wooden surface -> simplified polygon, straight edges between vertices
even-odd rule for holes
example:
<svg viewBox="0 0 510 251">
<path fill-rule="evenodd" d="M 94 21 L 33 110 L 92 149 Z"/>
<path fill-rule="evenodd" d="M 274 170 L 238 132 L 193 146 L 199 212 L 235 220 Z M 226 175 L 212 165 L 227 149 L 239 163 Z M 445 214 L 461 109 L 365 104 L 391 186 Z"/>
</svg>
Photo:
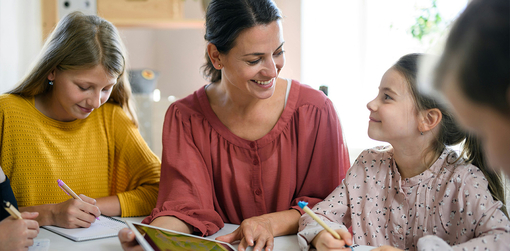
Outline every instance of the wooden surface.
<svg viewBox="0 0 510 251">
<path fill-rule="evenodd" d="M 183 0 L 146 0 L 142 1 L 138 0 L 97 0 L 97 11 L 98 15 L 108 20 L 132 20 L 155 19 L 157 20 L 162 19 L 179 19 L 183 18 Z"/>
<path fill-rule="evenodd" d="M 58 18 L 57 7 L 57 0 L 41 0 L 41 7 L 42 27 L 42 31 L 43 41 L 49 35 L 56 25 L 57 23 Z"/>
<path fill-rule="evenodd" d="M 111 22 L 117 27 L 139 27 L 169 29 L 199 29 L 204 27 L 205 21 L 200 19 L 184 19 L 184 4 L 183 0 L 97 0 L 97 15 Z M 59 20 L 58 5 L 58 0 L 41 0 L 42 32 L 43 42 L 55 27 Z"/>
</svg>

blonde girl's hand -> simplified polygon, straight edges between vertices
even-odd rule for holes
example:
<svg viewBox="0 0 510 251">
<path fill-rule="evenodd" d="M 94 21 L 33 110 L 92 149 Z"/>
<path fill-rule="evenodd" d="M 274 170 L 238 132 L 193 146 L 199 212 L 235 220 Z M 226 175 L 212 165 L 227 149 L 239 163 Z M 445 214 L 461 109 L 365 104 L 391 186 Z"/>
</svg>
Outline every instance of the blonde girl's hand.
<svg viewBox="0 0 510 251">
<path fill-rule="evenodd" d="M 81 227 L 86 228 L 90 227 L 93 222 L 101 215 L 99 208 L 95 205 L 96 201 L 93 199 L 84 195 L 80 194 L 79 196 L 83 201 L 76 199 L 70 199 L 64 202 L 58 204 L 54 204 L 52 211 L 53 225 L 66 228 L 77 228 Z"/>
<path fill-rule="evenodd" d="M 341 229 L 334 230 L 340 235 L 341 239 L 336 239 L 332 234 L 325 230 L 322 230 L 312 241 L 312 245 L 319 251 L 349 251 L 352 249 L 345 245 L 350 246 L 353 244 L 352 240 L 352 236 L 347 230 Z"/>
<path fill-rule="evenodd" d="M 403 251 L 403 250 L 390 246 L 383 246 L 370 250 L 373 251 Z"/>
</svg>

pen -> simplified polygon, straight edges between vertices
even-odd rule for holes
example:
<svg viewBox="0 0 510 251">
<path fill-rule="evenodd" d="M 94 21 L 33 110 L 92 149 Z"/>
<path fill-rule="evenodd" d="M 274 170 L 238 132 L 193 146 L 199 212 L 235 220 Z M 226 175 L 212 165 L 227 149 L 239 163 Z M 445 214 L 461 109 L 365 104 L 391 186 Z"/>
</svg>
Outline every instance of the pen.
<svg viewBox="0 0 510 251">
<path fill-rule="evenodd" d="M 299 201 L 297 205 L 301 208 L 317 222 L 326 230 L 331 234 L 337 239 L 341 239 L 338 233 L 332 229 L 328 226 L 327 226 L 325 222 L 320 219 L 307 205 L 308 203 L 303 201 Z"/>
<path fill-rule="evenodd" d="M 73 197 L 75 199 L 80 199 L 78 200 L 83 201 L 74 191 L 65 184 L 62 180 L 58 179 L 58 181 L 57 181 L 60 188 L 69 195 Z"/>
<path fill-rule="evenodd" d="M 75 199 L 79 199 L 77 200 L 83 201 L 74 191 L 65 184 L 62 180 L 58 179 L 57 181 L 60 188 L 69 195 L 73 197 Z M 96 217 L 97 220 L 99 220 L 99 217 Z"/>
<path fill-rule="evenodd" d="M 11 216 L 12 216 L 16 219 L 22 219 L 22 217 L 19 211 L 8 201 L 6 201 L 4 200 L 3 202 L 5 210 L 9 212 Z"/>
<path fill-rule="evenodd" d="M 301 208 L 317 222 L 326 230 L 335 237 L 335 238 L 340 240 L 341 239 L 338 233 L 325 224 L 326 223 L 319 218 L 307 205 L 308 203 L 303 201 L 299 201 L 297 205 Z M 346 247 L 352 249 L 350 250 L 354 250 L 352 246 L 346 245 L 345 244 Z"/>
</svg>

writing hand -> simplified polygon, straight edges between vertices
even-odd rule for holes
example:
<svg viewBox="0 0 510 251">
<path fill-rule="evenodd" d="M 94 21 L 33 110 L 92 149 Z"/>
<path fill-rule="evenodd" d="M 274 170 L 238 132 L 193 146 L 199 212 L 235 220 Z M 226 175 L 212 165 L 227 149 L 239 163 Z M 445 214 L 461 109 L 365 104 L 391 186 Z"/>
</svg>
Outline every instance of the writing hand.
<svg viewBox="0 0 510 251">
<path fill-rule="evenodd" d="M 264 249 L 267 251 L 273 250 L 274 244 L 274 234 L 273 236 L 271 221 L 260 216 L 245 219 L 241 224 L 236 230 L 229 234 L 218 237 L 215 239 L 217 240 L 229 243 L 240 240 L 239 247 L 238 246 L 239 251 L 245 251 L 248 246 L 254 246 L 253 251 L 260 251 Z"/>
<path fill-rule="evenodd" d="M 347 245 L 350 246 L 352 245 L 352 236 L 347 230 L 341 229 L 334 230 L 340 235 L 341 239 L 337 239 L 326 230 L 322 230 L 312 241 L 312 245 L 315 246 L 318 251 L 333 250 L 349 251 L 352 249 L 344 247 Z"/>
<path fill-rule="evenodd" d="M 34 220 L 40 213 L 34 212 L 22 212 L 21 215 L 23 219 L 16 219 L 10 216 L 0 222 L 0 251 L 7 250 L 11 251 L 22 250 L 27 250 L 29 246 L 32 246 L 34 242 L 33 239 L 38 236 L 39 230 L 39 226 L 38 222 Z"/>
<path fill-rule="evenodd" d="M 80 194 L 79 196 L 83 201 L 75 199 L 70 199 L 64 202 L 58 204 L 54 204 L 52 211 L 53 224 L 61 227 L 68 228 L 80 228 L 78 227 L 88 228 L 101 214 L 99 208 L 95 205 L 96 201 L 93 199 L 84 195 Z"/>
</svg>

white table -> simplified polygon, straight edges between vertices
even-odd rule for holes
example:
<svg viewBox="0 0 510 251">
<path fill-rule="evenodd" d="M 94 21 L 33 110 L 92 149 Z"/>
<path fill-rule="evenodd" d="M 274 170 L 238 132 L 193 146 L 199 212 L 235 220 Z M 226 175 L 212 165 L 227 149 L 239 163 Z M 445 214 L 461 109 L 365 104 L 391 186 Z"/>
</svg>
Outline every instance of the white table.
<svg viewBox="0 0 510 251">
<path fill-rule="evenodd" d="M 76 251 L 111 251 L 122 250 L 120 243 L 117 237 L 106 238 L 86 241 L 76 242 L 49 231 L 43 228 L 40 228 L 40 232 L 36 239 L 49 239 L 50 243 L 49 250 L 56 251 L 69 251 L 67 250 Z M 294 251 L 299 249 L 296 235 L 290 235 L 286 236 L 275 237 L 275 246 L 273 250 L 277 250 L 281 251 L 290 250 Z M 230 233 L 236 229 L 239 225 L 231 224 L 225 224 L 224 228 L 223 228 L 215 234 L 206 238 L 214 239 L 219 236 Z M 114 217 L 121 220 L 128 220 L 136 222 L 141 222 L 145 217 L 124 218 Z M 232 245 L 237 248 L 238 245 Z"/>
</svg>

